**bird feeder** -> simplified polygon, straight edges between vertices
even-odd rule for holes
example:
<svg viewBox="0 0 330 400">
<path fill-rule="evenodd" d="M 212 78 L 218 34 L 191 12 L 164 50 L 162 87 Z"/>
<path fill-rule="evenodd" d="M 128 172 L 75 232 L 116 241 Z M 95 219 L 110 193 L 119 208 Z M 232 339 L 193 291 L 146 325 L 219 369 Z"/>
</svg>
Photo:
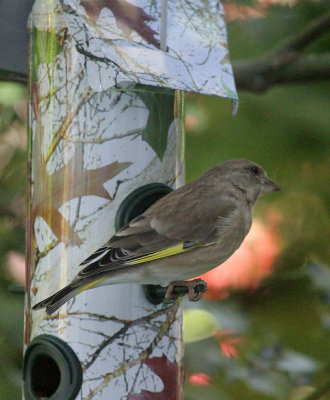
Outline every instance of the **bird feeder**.
<svg viewBox="0 0 330 400">
<path fill-rule="evenodd" d="M 32 306 L 71 282 L 80 269 L 79 264 L 109 239 L 115 231 L 145 210 L 155 201 L 184 182 L 184 90 L 229 97 L 236 105 L 237 98 L 229 60 L 222 6 L 218 1 L 146 0 L 137 2 L 122 0 L 36 0 L 29 21 L 30 36 L 29 179 L 29 217 L 27 229 L 27 272 L 25 322 L 24 399 L 118 399 L 137 400 L 151 398 L 182 399 L 183 368 L 182 363 L 182 308 L 180 300 L 165 306 L 151 302 L 143 287 L 135 284 L 105 286 L 83 292 L 52 315 L 47 315 L 44 310 L 32 311 Z"/>
</svg>

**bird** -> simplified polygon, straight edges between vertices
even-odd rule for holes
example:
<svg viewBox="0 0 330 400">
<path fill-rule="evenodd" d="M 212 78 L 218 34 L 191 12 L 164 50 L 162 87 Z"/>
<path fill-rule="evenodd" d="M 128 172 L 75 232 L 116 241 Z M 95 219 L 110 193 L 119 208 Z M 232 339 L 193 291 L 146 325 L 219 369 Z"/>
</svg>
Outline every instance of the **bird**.
<svg viewBox="0 0 330 400">
<path fill-rule="evenodd" d="M 83 267 L 71 283 L 51 296 L 33 306 L 34 310 L 46 308 L 47 314 L 51 314 L 72 298 L 85 290 L 108 284 L 133 283 L 168 286 L 165 298 L 174 300 L 177 296 L 173 291 L 176 285 L 188 286 L 190 301 L 198 301 L 204 294 L 194 289 L 200 284 L 207 285 L 201 278 L 190 280 L 218 266 L 228 259 L 241 244 L 251 227 L 253 210 L 258 197 L 279 190 L 280 186 L 269 178 L 261 166 L 246 159 L 232 159 L 218 164 L 193 181 L 186 184 L 162 197 L 128 224 L 119 230 L 102 246 L 80 264 Z"/>
</svg>

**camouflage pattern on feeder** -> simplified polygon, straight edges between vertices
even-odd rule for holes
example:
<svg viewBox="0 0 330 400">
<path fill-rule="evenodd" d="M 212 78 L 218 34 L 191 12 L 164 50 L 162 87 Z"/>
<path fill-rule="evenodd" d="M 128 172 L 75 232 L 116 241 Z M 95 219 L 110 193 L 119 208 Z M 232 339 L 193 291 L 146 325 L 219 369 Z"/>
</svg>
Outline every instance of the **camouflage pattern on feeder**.
<svg viewBox="0 0 330 400">
<path fill-rule="evenodd" d="M 63 307 L 53 316 L 48 316 L 43 310 L 31 312 L 32 305 L 69 283 L 81 268 L 79 264 L 114 234 L 116 213 L 123 201 L 136 189 L 149 183 L 159 182 L 175 189 L 184 183 L 183 128 L 183 95 L 172 88 L 207 92 L 206 87 L 213 86 L 218 92 L 214 93 L 236 99 L 226 44 L 222 9 L 218 2 L 191 1 L 186 11 L 182 0 L 168 1 L 167 53 L 163 56 L 158 49 L 161 1 L 139 2 L 138 6 L 125 0 L 89 0 L 64 2 L 36 0 L 30 20 L 31 37 L 29 131 L 29 221 L 27 231 L 27 251 L 28 279 L 26 287 L 25 345 L 44 334 L 63 339 L 76 354 L 83 369 L 83 381 L 78 397 L 92 400 L 102 398 L 126 398 L 131 400 L 154 394 L 170 399 L 174 392 L 182 399 L 182 309 L 179 303 L 165 308 L 149 304 L 140 285 L 119 285 L 86 291 Z M 180 25 L 192 36 L 193 26 L 184 26 L 190 21 L 200 25 L 193 39 L 178 30 Z M 204 56 L 194 65 L 192 61 L 199 51 Z M 106 31 L 115 31 L 117 36 L 104 37 Z M 125 53 L 127 44 L 134 51 L 133 56 Z M 202 39 L 213 40 L 202 46 Z M 128 70 L 135 63 L 139 70 Z M 198 14 L 205 15 L 205 21 L 200 20 Z M 183 61 L 184 49 L 189 57 Z M 188 46 L 189 39 L 196 47 Z M 156 63 L 147 65 L 153 58 Z M 196 13 L 191 15 L 191 5 Z"/>
<path fill-rule="evenodd" d="M 80 59 L 86 70 L 90 85 L 95 90 L 102 90 L 115 86 L 127 86 L 135 83 L 176 89 L 226 97 L 237 101 L 237 96 L 229 54 L 223 8 L 218 0 L 167 0 L 166 52 L 160 50 L 160 35 L 162 22 L 162 1 L 141 0 L 137 2 L 123 0 L 119 1 L 105 0 L 100 1 L 84 0 L 61 0 L 69 30 L 76 44 Z"/>
</svg>

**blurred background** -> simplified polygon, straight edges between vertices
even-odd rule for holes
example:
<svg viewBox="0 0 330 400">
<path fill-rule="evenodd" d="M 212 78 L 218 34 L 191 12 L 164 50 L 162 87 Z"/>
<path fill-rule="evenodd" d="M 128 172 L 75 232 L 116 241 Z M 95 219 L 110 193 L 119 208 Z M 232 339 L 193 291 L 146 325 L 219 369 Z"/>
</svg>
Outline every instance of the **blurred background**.
<svg viewBox="0 0 330 400">
<path fill-rule="evenodd" d="M 186 304 L 185 319 L 185 400 L 209 399 L 237 400 L 310 399 L 330 399 L 330 272 L 329 219 L 330 197 L 329 172 L 330 162 L 329 81 L 307 81 L 296 84 L 285 84 L 271 87 L 261 94 L 239 90 L 240 108 L 237 117 L 231 117 L 229 100 L 192 94 L 186 95 L 186 161 L 187 181 L 197 177 L 207 169 L 226 159 L 244 157 L 261 164 L 272 178 L 283 187 L 281 191 L 262 198 L 256 208 L 253 228 L 241 247 L 224 265 L 204 276 L 210 282 L 206 299 L 194 305 Z M 0 303 L 0 399 L 20 399 L 21 372 L 23 341 L 23 295 L 9 293 L 8 286 L 24 284 L 24 237 L 26 180 L 26 86 L 16 83 L 0 82 Z M 329 10 L 329 2 L 322 0 L 245 0 L 225 3 L 232 60 L 254 59 L 276 49 L 290 35 L 299 32 L 312 20 Z M 329 48 L 330 37 L 326 31 L 303 50 L 307 54 L 324 55 Z"/>
</svg>

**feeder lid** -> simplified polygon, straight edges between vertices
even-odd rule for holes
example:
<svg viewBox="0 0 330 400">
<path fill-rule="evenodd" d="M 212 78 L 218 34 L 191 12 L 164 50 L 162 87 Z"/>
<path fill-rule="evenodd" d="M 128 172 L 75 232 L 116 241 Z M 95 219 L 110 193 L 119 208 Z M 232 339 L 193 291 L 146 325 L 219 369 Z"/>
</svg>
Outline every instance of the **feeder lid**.
<svg viewBox="0 0 330 400">
<path fill-rule="evenodd" d="M 221 96 L 237 100 L 237 96 L 227 43 L 227 35 L 222 4 L 217 0 L 138 0 L 60 0 L 69 31 L 75 42 L 81 62 L 85 67 L 91 87 L 98 92 L 112 87 L 131 86 L 137 84 L 156 86 Z M 161 29 L 163 45 L 164 52 L 160 48 L 160 35 Z M 164 39 L 164 17 L 166 33 Z M 168 5 L 164 13 L 164 3 Z"/>
</svg>

